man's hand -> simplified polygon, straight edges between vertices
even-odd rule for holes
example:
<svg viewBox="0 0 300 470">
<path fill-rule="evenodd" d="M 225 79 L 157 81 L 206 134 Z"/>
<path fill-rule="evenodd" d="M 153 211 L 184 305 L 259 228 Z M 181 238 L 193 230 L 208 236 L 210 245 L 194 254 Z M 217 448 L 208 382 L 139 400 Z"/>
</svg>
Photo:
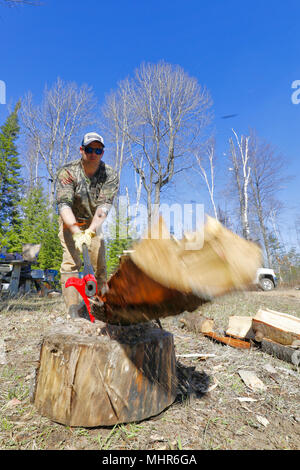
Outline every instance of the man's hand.
<svg viewBox="0 0 300 470">
<path fill-rule="evenodd" d="M 75 243 L 75 247 L 81 254 L 82 252 L 82 245 L 85 243 L 89 249 L 90 247 L 92 238 L 96 235 L 95 232 L 89 229 L 84 230 L 86 231 L 81 232 L 77 232 L 72 235 L 73 239 Z"/>
<path fill-rule="evenodd" d="M 94 232 L 93 230 L 89 228 L 84 231 L 84 232 L 86 236 L 90 237 L 91 240 L 94 236 L 96 236 L 95 230 Z"/>
</svg>

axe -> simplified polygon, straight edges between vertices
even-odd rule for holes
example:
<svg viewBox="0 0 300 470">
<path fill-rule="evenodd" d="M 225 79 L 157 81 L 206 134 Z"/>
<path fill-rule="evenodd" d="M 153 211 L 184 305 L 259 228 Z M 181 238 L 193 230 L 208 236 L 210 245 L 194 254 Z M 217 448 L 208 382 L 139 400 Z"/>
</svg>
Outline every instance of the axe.
<svg viewBox="0 0 300 470">
<path fill-rule="evenodd" d="M 82 246 L 83 262 L 84 260 L 83 279 L 73 277 L 68 279 L 65 284 L 65 287 L 73 286 L 79 293 L 83 299 L 88 311 L 91 323 L 95 321 L 95 317 L 92 315 L 91 311 L 90 298 L 95 296 L 97 293 L 97 282 L 95 277 L 93 268 L 91 264 L 87 245 L 84 243 Z"/>
</svg>

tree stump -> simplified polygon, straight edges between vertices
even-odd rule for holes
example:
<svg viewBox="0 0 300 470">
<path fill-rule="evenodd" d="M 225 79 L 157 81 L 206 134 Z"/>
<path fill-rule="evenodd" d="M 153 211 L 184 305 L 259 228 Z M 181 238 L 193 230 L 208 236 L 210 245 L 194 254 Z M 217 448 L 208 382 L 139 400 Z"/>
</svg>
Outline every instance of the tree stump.
<svg viewBox="0 0 300 470">
<path fill-rule="evenodd" d="M 128 326 L 105 325 L 101 322 L 90 323 L 83 319 L 74 319 L 49 331 L 42 341 L 39 366 L 36 371 L 31 398 L 40 414 L 65 425 L 89 427 L 106 426 L 142 420 L 158 414 L 175 401 L 177 389 L 176 364 L 173 337 L 170 333 L 151 324 Z"/>
</svg>

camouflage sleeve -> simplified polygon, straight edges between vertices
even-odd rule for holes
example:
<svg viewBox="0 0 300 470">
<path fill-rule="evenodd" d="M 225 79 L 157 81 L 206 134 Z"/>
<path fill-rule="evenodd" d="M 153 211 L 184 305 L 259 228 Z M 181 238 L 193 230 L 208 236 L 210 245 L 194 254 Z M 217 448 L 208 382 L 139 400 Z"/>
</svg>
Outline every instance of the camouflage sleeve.
<svg viewBox="0 0 300 470">
<path fill-rule="evenodd" d="M 57 176 L 56 199 L 56 201 L 59 213 L 60 213 L 61 209 L 67 206 L 72 208 L 73 203 L 74 199 L 74 177 L 68 168 L 63 168 L 58 172 Z"/>
<path fill-rule="evenodd" d="M 101 207 L 102 208 L 106 209 L 107 213 L 110 210 L 114 197 L 117 193 L 119 186 L 119 179 L 117 173 L 112 169 L 110 169 L 107 180 L 105 182 L 98 197 L 97 204 L 97 208 Z"/>
</svg>

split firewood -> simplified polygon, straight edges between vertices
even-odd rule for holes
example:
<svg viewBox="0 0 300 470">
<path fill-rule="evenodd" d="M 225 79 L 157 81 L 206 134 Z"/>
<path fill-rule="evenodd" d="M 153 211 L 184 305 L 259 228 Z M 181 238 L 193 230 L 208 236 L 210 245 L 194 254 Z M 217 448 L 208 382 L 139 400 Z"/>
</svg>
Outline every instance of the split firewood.
<svg viewBox="0 0 300 470">
<path fill-rule="evenodd" d="M 227 229 L 215 219 L 208 217 L 203 232 L 196 232 L 185 236 L 180 241 L 172 238 L 162 218 L 125 254 L 121 258 L 119 267 L 108 281 L 108 291 L 101 297 L 101 308 L 92 304 L 92 312 L 95 318 L 109 323 L 128 324 L 140 323 L 186 312 L 192 312 L 215 297 L 223 295 L 231 291 L 243 289 L 250 285 L 261 262 L 261 250 L 257 245 L 242 238 Z"/>
<path fill-rule="evenodd" d="M 239 339 L 253 339 L 254 337 L 254 333 L 252 327 L 252 317 L 246 316 L 230 316 L 228 322 L 228 327 L 225 334 Z"/>
<path fill-rule="evenodd" d="M 267 308 L 265 309 L 259 309 L 252 321 L 252 327 L 255 334 L 255 340 L 260 341 L 265 338 L 284 345 L 290 345 L 295 341 L 300 340 L 300 320 L 299 318 L 285 313 L 279 312 Z"/>
<path fill-rule="evenodd" d="M 214 320 L 204 317 L 198 312 L 194 312 L 187 315 L 179 320 L 189 331 L 192 331 L 198 333 L 204 333 L 213 332 Z"/>
<path fill-rule="evenodd" d="M 250 342 L 237 339 L 233 338 L 234 337 L 220 336 L 214 332 L 207 332 L 209 333 L 204 333 L 204 335 L 211 338 L 216 341 L 236 348 L 243 349 L 249 349 L 250 347 Z"/>
</svg>

